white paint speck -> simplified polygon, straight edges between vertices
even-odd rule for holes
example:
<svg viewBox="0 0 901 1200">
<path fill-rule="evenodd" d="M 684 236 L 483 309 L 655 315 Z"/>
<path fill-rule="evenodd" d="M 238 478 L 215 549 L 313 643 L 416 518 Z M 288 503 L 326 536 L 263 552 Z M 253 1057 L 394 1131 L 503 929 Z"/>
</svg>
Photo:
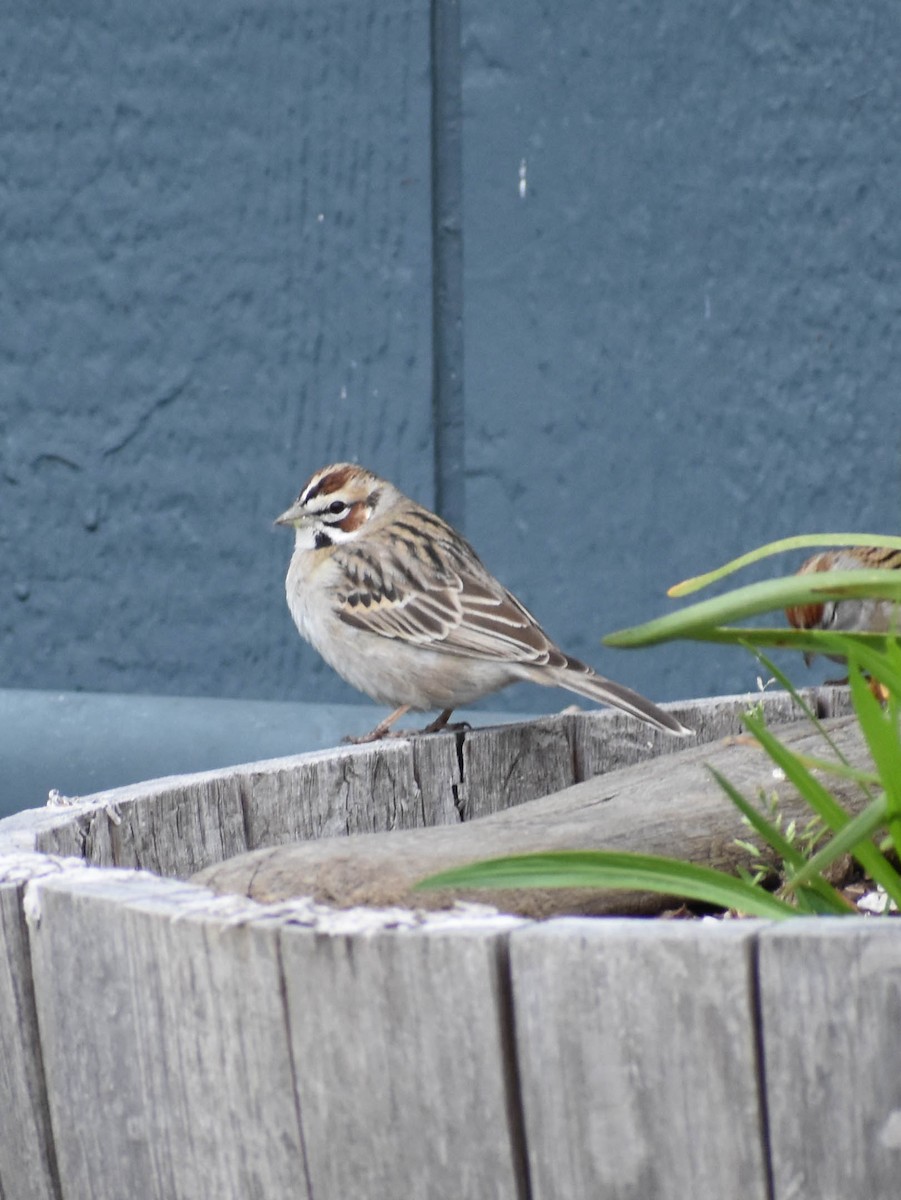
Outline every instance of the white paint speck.
<svg viewBox="0 0 901 1200">
<path fill-rule="evenodd" d="M 325 218 L 325 214 L 323 213 L 319 213 L 316 218 L 318 223 L 320 223 L 324 222 Z"/>
<path fill-rule="evenodd" d="M 526 160 L 524 157 L 520 162 L 518 176 L 518 184 L 519 198 L 525 200 L 527 193 L 527 165 Z"/>
</svg>

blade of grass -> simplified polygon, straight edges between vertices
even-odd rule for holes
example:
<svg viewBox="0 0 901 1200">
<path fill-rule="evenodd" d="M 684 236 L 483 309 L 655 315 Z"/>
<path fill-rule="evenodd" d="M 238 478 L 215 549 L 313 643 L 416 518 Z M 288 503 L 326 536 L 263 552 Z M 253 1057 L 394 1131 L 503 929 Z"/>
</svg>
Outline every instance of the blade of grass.
<svg viewBox="0 0 901 1200">
<path fill-rule="evenodd" d="M 757 582 L 697 603 L 639 626 L 607 635 L 603 640 L 608 645 L 626 647 L 654 644 L 675 638 L 702 635 L 725 623 L 800 604 L 819 603 L 825 600 L 864 597 L 901 601 L 901 579 L 898 572 L 870 568 L 870 570 L 821 572 L 812 583 L 812 576 L 791 576 Z"/>
<path fill-rule="evenodd" d="M 743 719 L 745 725 L 804 798 L 810 806 L 833 832 L 838 832 L 849 822 L 850 817 L 828 791 L 798 760 L 797 756 L 775 738 L 760 721 L 748 714 Z M 901 884 L 901 878 L 872 842 L 865 840 L 852 848 L 853 855 L 874 881 L 881 884 L 892 896 Z"/>
<path fill-rule="evenodd" d="M 770 658 L 749 641 L 746 645 L 766 671 L 770 673 L 790 694 L 838 758 L 839 764 L 821 764 L 804 756 L 798 756 L 809 768 L 831 770 L 833 774 L 842 775 L 837 768 L 840 764 L 850 771 L 851 769 L 847 759 L 821 721 L 795 687 L 793 683 Z M 872 799 L 872 794 L 867 785 L 867 778 L 858 779 L 869 798 Z M 873 780 L 874 784 L 879 781 Z"/>
<path fill-rule="evenodd" d="M 804 754 L 797 754 L 798 761 L 811 771 L 815 770 L 842 779 L 860 784 L 863 790 L 868 791 L 879 786 L 879 777 L 875 772 L 862 770 L 851 767 L 844 763 Z"/>
<path fill-rule="evenodd" d="M 892 705 L 887 713 L 870 690 L 856 655 L 853 651 L 849 656 L 849 680 L 856 714 L 885 791 L 887 804 L 887 823 L 896 853 L 901 853 L 901 744 L 897 724 L 897 712 L 892 713 Z M 891 893 L 896 902 L 901 898 L 901 894 Z"/>
<path fill-rule="evenodd" d="M 544 888 L 572 887 L 649 891 L 703 901 L 756 916 L 782 918 L 797 914 L 797 909 L 760 888 L 718 870 L 664 857 L 612 851 L 562 851 L 553 853 L 523 855 L 485 861 L 433 875 L 415 886 L 420 889 L 444 887 L 493 888 L 539 887 Z"/>
<path fill-rule="evenodd" d="M 806 861 L 803 855 L 761 811 L 743 796 L 727 778 L 708 764 L 707 768 L 727 795 L 752 826 L 771 847 L 788 868 L 793 868 L 792 877 L 804 867 Z M 824 902 L 822 906 L 818 906 L 817 911 L 828 911 L 840 914 L 855 910 L 852 905 L 824 879 L 810 878 L 808 882 L 811 890 L 817 893 Z"/>
<path fill-rule="evenodd" d="M 702 589 L 747 566 L 774 555 L 798 549 L 822 547 L 862 546 L 875 546 L 901 549 L 901 538 L 888 536 L 868 534 L 814 534 L 794 536 L 772 542 L 740 556 L 711 571 L 685 580 L 671 587 L 667 594 L 672 597 L 680 597 Z"/>
<path fill-rule="evenodd" d="M 837 858 L 844 854 L 852 853 L 854 845 L 858 842 L 869 838 L 886 824 L 887 804 L 884 794 L 875 799 L 866 809 L 853 818 L 823 847 L 813 855 L 795 872 L 786 880 L 786 888 L 792 890 L 808 883 L 818 874 L 829 867 Z"/>
</svg>

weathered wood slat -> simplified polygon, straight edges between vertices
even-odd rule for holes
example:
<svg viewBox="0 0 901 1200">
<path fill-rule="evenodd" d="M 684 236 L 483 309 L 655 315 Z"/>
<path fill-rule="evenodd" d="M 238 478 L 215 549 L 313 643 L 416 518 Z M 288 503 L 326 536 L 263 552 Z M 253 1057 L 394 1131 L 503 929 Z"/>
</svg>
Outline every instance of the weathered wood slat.
<svg viewBox="0 0 901 1200">
<path fill-rule="evenodd" d="M 347 748 L 147 782 L 82 798 L 68 807 L 34 810 L 0 821 L 0 854 L 23 849 L 83 857 L 96 865 L 139 867 L 183 878 L 241 852 L 303 838 L 447 824 L 499 811 L 615 768 L 650 760 L 662 753 L 682 753 L 686 743 L 657 733 L 613 710 L 563 714 L 533 722 Z M 698 731 L 695 743 L 710 742 L 738 731 L 740 712 L 757 699 L 772 723 L 782 723 L 799 713 L 785 694 L 768 693 L 761 697 L 725 697 L 672 706 L 679 717 Z M 842 712 L 847 705 L 847 689 L 824 689 L 808 692 L 809 699 L 823 712 Z"/>
<path fill-rule="evenodd" d="M 822 919 L 817 921 L 793 922 L 766 930 L 760 940 L 760 995 L 774 1191 L 774 1200 L 815 1197 L 819 1200 L 845 1200 L 849 1197 L 895 1197 L 901 1180 L 901 925 L 896 921 Z"/>
<path fill-rule="evenodd" d="M 410 742 L 390 742 L 382 746 L 376 745 L 312 755 L 252 773 L 246 792 L 246 822 L 248 847 L 270 846 L 301 839 L 341 836 L 353 833 L 419 827 L 424 823 L 419 788 L 414 771 Z"/>
<path fill-rule="evenodd" d="M 572 745 L 574 721 L 569 715 L 545 718 L 541 723 L 521 723 L 493 729 L 479 729 L 468 732 L 462 740 L 462 773 L 461 794 L 464 820 L 485 816 L 563 789 L 577 781 Z"/>
<path fill-rule="evenodd" d="M 258 1200 L 307 1194 L 275 932 L 272 922 L 253 923 L 260 910 L 248 903 L 217 901 L 198 888 L 136 872 L 83 870 L 30 884 L 26 899 L 43 1051 L 58 1160 L 67 1195 L 94 1200 L 198 1198 L 212 1196 L 226 1200 Z"/>
<path fill-rule="evenodd" d="M 0 1119 L 0 1196 L 13 1200 L 59 1200 L 60 1194 L 36 1012 L 31 961 L 23 908 L 24 890 L 29 880 L 73 866 L 41 855 L 23 854 L 0 858 L 0 1095 L 3 1104 Z"/>
<path fill-rule="evenodd" d="M 462 894 L 531 917 L 569 912 L 586 913 L 656 911 L 667 901 L 656 894 L 554 890 L 412 893 L 414 884 L 428 874 L 484 858 L 557 849 L 613 848 L 664 854 L 729 869 L 748 859 L 734 839 L 749 839 L 747 826 L 705 767 L 712 763 L 751 799 L 762 789 L 768 797 L 775 791 L 786 820 L 803 817 L 808 810 L 790 783 L 774 781 L 771 760 L 748 738 L 728 738 L 722 744 L 696 747 L 672 756 L 664 773 L 655 760 L 616 770 L 509 810 L 456 826 L 303 843 L 244 855 L 200 873 L 198 881 L 214 889 L 274 901 L 307 894 L 336 905 L 374 904 L 443 907 Z M 837 744 L 855 766 L 869 766 L 869 755 L 854 717 L 826 722 Z M 826 754 L 821 738 L 806 724 L 783 727 L 780 737 L 800 753 Z M 830 786 L 853 812 L 866 801 L 857 784 L 831 779 Z"/>
<path fill-rule="evenodd" d="M 312 1194 L 319 1200 L 345 1200 L 349 1197 L 452 1197 L 456 1200 L 522 1200 L 519 1176 L 522 1149 L 514 1116 L 517 1101 L 508 1062 L 513 1043 L 504 1024 L 506 1005 L 502 975 L 502 935 L 512 927 L 509 919 L 485 918 L 469 924 L 328 935 L 283 925 L 281 946 Z"/>
<path fill-rule="evenodd" d="M 47 854 L 82 857 L 94 865 L 146 869 L 162 875 L 185 877 L 207 865 L 247 849 L 242 801 L 246 775 L 239 770 L 215 772 L 158 780 L 111 790 L 65 806 L 23 813 L 0 823 L 0 853 L 24 846 Z"/>
<path fill-rule="evenodd" d="M 631 719 L 621 712 L 611 710 L 604 713 L 604 721 L 579 719 L 574 722 L 572 735 L 577 779 L 583 780 L 623 767 L 682 752 L 686 745 L 681 741 Z M 776 727 L 804 720 L 804 712 L 789 693 L 777 691 L 756 695 L 728 696 L 667 706 L 674 715 L 693 730 L 694 736 L 689 745 L 707 744 L 743 732 L 742 714 L 759 704 L 769 724 Z M 827 686 L 802 692 L 808 705 L 821 718 L 847 716 L 853 711 L 848 688 Z"/>
<path fill-rule="evenodd" d="M 526 1130 L 533 1200 L 604 1196 L 604 1200 L 721 1200 L 725 1197 L 767 1200 L 758 1096 L 751 946 L 758 923 L 734 922 L 701 927 L 697 923 L 570 919 L 525 928 L 512 934 L 510 951 L 520 1083 Z"/>
</svg>

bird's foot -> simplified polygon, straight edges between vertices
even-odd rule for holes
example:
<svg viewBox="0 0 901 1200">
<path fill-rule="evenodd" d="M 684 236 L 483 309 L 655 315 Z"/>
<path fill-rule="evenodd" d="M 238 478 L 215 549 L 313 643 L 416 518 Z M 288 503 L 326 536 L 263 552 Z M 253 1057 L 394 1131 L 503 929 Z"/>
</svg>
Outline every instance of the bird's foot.
<svg viewBox="0 0 901 1200">
<path fill-rule="evenodd" d="M 472 728 L 467 722 L 448 724 L 453 709 L 444 710 L 436 719 L 421 730 L 395 730 L 391 728 L 393 722 L 409 711 L 406 705 L 397 710 L 368 733 L 360 736 L 347 735 L 341 740 L 346 743 L 358 745 L 388 739 L 406 738 L 444 731 L 451 732 L 461 732 Z"/>
</svg>

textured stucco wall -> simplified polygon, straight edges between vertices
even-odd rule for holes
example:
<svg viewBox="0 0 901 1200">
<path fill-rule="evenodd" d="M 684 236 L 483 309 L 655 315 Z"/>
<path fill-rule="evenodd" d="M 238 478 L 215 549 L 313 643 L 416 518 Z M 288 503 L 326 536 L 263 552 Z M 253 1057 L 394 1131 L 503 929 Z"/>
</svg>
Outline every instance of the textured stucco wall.
<svg viewBox="0 0 901 1200">
<path fill-rule="evenodd" d="M 270 525 L 309 472 L 331 458 L 359 458 L 428 503 L 433 498 L 431 165 L 445 147 L 431 144 L 429 7 L 411 0 L 144 6 L 120 2 L 4 8 L 0 162 L 0 685 L 281 698 L 354 698 L 295 637 L 281 595 L 290 538 Z M 599 649 L 602 632 L 661 612 L 667 584 L 772 537 L 805 530 L 898 528 L 901 467 L 899 212 L 901 205 L 901 11 L 887 0 L 869 6 L 669 3 L 495 1 L 462 4 L 465 520 L 468 537 L 567 648 L 660 699 L 751 687 L 754 670 L 727 652 L 676 647 L 630 656 Z M 559 705 L 565 698 L 532 690 L 509 696 L 516 708 Z"/>
</svg>

